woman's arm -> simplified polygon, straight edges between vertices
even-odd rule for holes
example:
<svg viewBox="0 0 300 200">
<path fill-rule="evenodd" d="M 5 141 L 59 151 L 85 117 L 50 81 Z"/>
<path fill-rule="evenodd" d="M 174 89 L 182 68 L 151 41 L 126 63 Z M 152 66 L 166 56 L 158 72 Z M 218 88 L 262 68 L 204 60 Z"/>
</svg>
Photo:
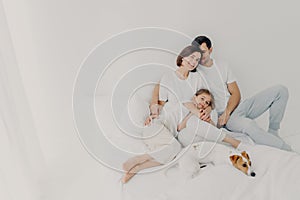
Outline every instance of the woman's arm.
<svg viewBox="0 0 300 200">
<path fill-rule="evenodd" d="M 150 109 L 150 114 L 153 115 L 159 115 L 161 108 L 164 106 L 165 102 L 163 101 L 159 101 L 159 91 L 160 85 L 158 84 L 156 84 L 153 91 L 152 96 L 151 102 L 149 107 Z"/>
<path fill-rule="evenodd" d="M 193 102 L 186 102 L 182 104 L 192 113 L 192 114 L 198 116 L 196 117 L 200 118 L 200 110 L 195 106 Z"/>
<path fill-rule="evenodd" d="M 160 101 L 159 98 L 159 91 L 160 85 L 158 84 L 156 84 L 153 91 L 150 105 L 149 106 L 150 114 L 146 119 L 144 123 L 146 126 L 150 124 L 152 120 L 158 117 L 162 108 L 166 102 L 164 101 Z"/>
<path fill-rule="evenodd" d="M 190 113 L 196 116 L 200 119 L 213 125 L 214 126 L 216 126 L 214 122 L 211 120 L 210 113 L 208 117 L 205 117 L 205 119 L 203 119 L 204 115 L 206 115 L 206 114 L 203 109 L 200 109 L 200 110 L 195 106 L 193 102 L 186 102 L 182 104 L 190 111 Z M 210 105 L 209 107 L 211 108 Z M 211 109 L 210 110 L 211 112 Z"/>
<path fill-rule="evenodd" d="M 182 129 L 186 128 L 186 124 L 189 119 L 192 115 L 193 115 L 190 111 L 185 117 L 178 125 L 177 127 L 177 131 L 181 131 Z"/>
</svg>

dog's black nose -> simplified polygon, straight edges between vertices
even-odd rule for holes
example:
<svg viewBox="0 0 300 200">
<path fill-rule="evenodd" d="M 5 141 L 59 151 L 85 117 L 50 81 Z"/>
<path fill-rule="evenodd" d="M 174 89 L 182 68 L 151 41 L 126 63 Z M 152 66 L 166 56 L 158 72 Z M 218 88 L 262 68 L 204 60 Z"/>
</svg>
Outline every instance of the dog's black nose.
<svg viewBox="0 0 300 200">
<path fill-rule="evenodd" d="M 251 172 L 250 175 L 253 177 L 255 177 L 256 173 L 255 172 Z"/>
</svg>

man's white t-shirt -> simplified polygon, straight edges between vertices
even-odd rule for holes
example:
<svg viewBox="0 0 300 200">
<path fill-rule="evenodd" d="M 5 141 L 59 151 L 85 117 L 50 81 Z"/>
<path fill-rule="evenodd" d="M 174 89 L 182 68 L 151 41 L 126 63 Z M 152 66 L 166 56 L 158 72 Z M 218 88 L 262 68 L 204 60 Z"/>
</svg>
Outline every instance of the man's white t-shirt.
<svg viewBox="0 0 300 200">
<path fill-rule="evenodd" d="M 230 97 L 230 94 L 227 87 L 227 84 L 232 83 L 236 81 L 235 77 L 228 66 L 228 64 L 223 62 L 217 62 L 213 59 L 213 65 L 210 67 L 199 65 L 197 69 L 208 88 L 212 93 L 214 97 L 215 100 L 216 110 L 218 114 L 222 114 L 226 108 L 228 101 Z"/>
</svg>

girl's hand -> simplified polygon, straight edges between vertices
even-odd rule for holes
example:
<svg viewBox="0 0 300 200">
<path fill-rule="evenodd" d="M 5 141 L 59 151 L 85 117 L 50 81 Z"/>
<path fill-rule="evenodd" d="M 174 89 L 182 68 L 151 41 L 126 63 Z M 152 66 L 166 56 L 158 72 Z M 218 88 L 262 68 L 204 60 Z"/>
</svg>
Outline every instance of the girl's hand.
<svg viewBox="0 0 300 200">
<path fill-rule="evenodd" d="M 212 110 L 211 106 L 208 106 L 208 107 L 204 109 L 200 109 L 199 114 L 199 118 L 204 121 L 206 121 L 210 119 L 210 114 Z"/>
</svg>

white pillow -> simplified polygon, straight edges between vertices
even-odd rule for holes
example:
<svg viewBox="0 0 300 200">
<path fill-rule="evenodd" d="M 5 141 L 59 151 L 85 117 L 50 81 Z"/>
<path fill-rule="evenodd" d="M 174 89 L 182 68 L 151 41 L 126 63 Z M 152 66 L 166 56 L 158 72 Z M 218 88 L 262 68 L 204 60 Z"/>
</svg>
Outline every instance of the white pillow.
<svg viewBox="0 0 300 200">
<path fill-rule="evenodd" d="M 141 128 L 144 126 L 144 122 L 149 115 L 149 101 L 146 100 L 148 99 L 143 98 L 137 93 L 135 93 L 135 94 L 131 96 L 128 102 L 128 108 L 126 109 L 128 113 L 128 116 L 130 120 L 133 124 L 134 125 Z M 151 99 L 151 96 L 150 97 Z"/>
</svg>

